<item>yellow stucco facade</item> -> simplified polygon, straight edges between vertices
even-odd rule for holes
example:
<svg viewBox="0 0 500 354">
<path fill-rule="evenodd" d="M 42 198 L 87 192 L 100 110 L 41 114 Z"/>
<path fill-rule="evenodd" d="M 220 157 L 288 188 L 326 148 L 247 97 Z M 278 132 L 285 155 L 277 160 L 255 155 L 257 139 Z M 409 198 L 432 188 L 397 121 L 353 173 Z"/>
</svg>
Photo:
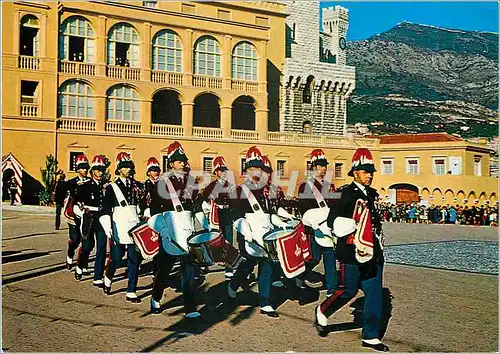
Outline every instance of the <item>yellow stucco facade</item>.
<svg viewBox="0 0 500 354">
<path fill-rule="evenodd" d="M 189 157 L 192 170 L 202 170 L 206 159 L 222 155 L 239 178 L 241 161 L 248 147 L 255 144 L 270 158 L 275 168 L 279 165 L 285 181 L 297 170 L 299 183 L 305 176 L 310 152 L 315 148 L 323 148 L 329 160 L 334 184 L 338 186 L 349 183 L 348 173 L 352 155 L 358 147 L 369 147 L 379 168 L 382 158 L 393 158 L 393 174 L 376 175 L 374 185 L 385 198 L 391 186 L 400 182 L 415 185 L 424 199 L 438 189 L 447 198 L 453 190 L 453 197 L 472 203 L 471 191 L 477 199 L 496 201 L 497 179 L 488 177 L 489 150 L 483 146 L 462 141 L 421 144 L 381 144 L 379 139 L 312 135 L 270 131 L 269 117 L 280 115 L 269 111 L 269 85 L 279 85 L 285 62 L 285 31 L 286 5 L 276 2 L 149 2 L 154 8 L 146 7 L 146 2 L 38 2 L 2 2 L 2 154 L 12 153 L 34 179 L 40 179 L 40 170 L 49 154 L 55 155 L 62 170 L 70 171 L 72 153 L 83 152 L 91 159 L 95 154 L 103 154 L 113 160 L 119 151 L 129 151 L 137 166 L 137 178 L 144 179 L 147 157 L 154 156 L 162 162 L 168 145 L 175 140 L 180 141 Z M 437 156 L 461 156 L 463 169 L 459 175 L 433 175 L 433 159 Z M 180 122 L 174 124 L 163 121 L 156 107 L 162 107 L 162 91 L 175 98 L 167 109 L 179 110 Z M 419 156 L 419 174 L 407 174 L 404 167 L 406 158 Z M 481 155 L 481 176 L 475 176 L 474 161 Z M 207 108 L 199 97 L 215 97 L 215 103 Z M 236 110 L 245 109 L 249 103 L 252 107 L 250 113 L 236 114 Z M 162 33 L 167 33 L 164 45 L 156 40 Z M 241 43 L 245 43 L 242 59 L 237 54 Z M 216 117 L 210 123 L 203 121 L 205 115 Z M 210 37 L 205 48 L 198 44 Z M 117 63 L 121 54 L 127 64 Z M 163 59 L 166 67 L 158 66 Z M 233 128 L 241 125 L 253 128 Z M 240 68 L 244 75 L 238 77 Z M 435 203 L 447 203 L 447 199 Z"/>
</svg>

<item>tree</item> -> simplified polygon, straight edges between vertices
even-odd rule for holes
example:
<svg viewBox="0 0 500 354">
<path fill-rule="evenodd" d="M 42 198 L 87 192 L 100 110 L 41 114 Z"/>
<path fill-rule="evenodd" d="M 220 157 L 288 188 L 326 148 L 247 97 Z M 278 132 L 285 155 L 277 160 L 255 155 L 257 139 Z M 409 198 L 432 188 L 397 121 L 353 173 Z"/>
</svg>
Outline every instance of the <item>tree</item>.
<svg viewBox="0 0 500 354">
<path fill-rule="evenodd" d="M 55 175 L 57 170 L 57 166 L 58 162 L 52 155 L 46 155 L 45 169 L 41 168 L 42 183 L 44 187 L 38 194 L 40 205 L 50 206 L 54 203 L 51 199 L 51 194 L 54 189 L 56 181 Z"/>
</svg>

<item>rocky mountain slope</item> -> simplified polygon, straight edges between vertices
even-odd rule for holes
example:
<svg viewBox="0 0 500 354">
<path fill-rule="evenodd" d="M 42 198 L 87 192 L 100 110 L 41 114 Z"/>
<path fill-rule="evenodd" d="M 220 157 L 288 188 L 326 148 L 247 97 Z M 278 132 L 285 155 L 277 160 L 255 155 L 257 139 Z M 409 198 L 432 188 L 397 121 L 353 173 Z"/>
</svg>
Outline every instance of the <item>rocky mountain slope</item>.
<svg viewBox="0 0 500 354">
<path fill-rule="evenodd" d="M 385 122 L 372 128 L 373 133 L 384 133 L 444 131 L 461 135 L 465 137 L 498 135 L 497 121 L 498 95 L 498 34 L 452 30 L 404 22 L 386 32 L 372 37 L 366 40 L 348 43 L 348 64 L 356 66 L 357 74 L 357 87 L 348 104 L 348 123 L 365 122 L 363 123 Z"/>
</svg>

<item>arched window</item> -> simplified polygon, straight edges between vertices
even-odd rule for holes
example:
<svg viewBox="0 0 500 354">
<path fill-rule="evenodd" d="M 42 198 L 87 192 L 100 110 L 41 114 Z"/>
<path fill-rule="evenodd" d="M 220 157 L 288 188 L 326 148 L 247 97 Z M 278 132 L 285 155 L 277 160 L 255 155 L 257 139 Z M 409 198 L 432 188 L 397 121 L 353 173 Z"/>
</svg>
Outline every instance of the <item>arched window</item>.
<svg viewBox="0 0 500 354">
<path fill-rule="evenodd" d="M 153 70 L 162 70 L 172 72 L 182 72 L 182 45 L 178 35 L 174 32 L 170 30 L 162 30 L 153 38 Z"/>
<path fill-rule="evenodd" d="M 307 79 L 306 84 L 303 91 L 303 103 L 311 103 L 312 95 L 312 91 L 314 83 L 314 76 L 310 75 Z"/>
<path fill-rule="evenodd" d="M 83 118 L 95 118 L 95 108 L 94 93 L 91 87 L 85 83 L 80 81 L 70 81 L 62 84 L 59 89 L 58 106 L 58 113 L 60 117 Z"/>
<path fill-rule="evenodd" d="M 85 19 L 85 18 L 73 16 L 66 20 L 61 27 L 59 35 L 59 58 L 63 60 L 75 61 L 92 63 L 95 62 L 95 36 L 92 28 L 90 22 Z"/>
<path fill-rule="evenodd" d="M 221 61 L 220 48 L 219 44 L 215 38 L 207 36 L 203 36 L 195 43 L 194 58 L 194 73 L 199 75 L 203 75 L 219 77 L 221 76 Z"/>
<path fill-rule="evenodd" d="M 139 98 L 135 90 L 127 86 L 121 85 L 117 85 L 108 90 L 107 99 L 107 120 L 132 121 L 136 122 L 139 121 L 139 117 L 140 105 Z"/>
<path fill-rule="evenodd" d="M 241 42 L 236 45 L 233 51 L 232 60 L 232 78 L 239 79 L 249 80 L 253 81 L 257 81 L 257 63 L 258 65 L 257 54 L 255 48 L 251 43 L 247 42 Z"/>
<path fill-rule="evenodd" d="M 31 15 L 27 15 L 22 18 L 20 26 L 20 45 L 19 54 L 26 56 L 39 56 L 39 33 L 40 27 L 39 20 L 35 16 Z"/>
<path fill-rule="evenodd" d="M 107 49 L 108 65 L 112 65 L 134 67 L 139 67 L 139 52 L 140 54 L 139 37 L 137 31 L 130 25 L 126 23 L 118 23 L 111 28 L 108 35 L 108 45 Z"/>
</svg>

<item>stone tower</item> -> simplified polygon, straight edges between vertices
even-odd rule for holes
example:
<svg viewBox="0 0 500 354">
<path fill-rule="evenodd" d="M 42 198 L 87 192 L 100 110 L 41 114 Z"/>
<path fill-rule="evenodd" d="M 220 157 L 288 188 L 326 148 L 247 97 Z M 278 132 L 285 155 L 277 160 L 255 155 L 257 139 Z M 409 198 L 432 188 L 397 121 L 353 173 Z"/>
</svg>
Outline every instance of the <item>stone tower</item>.
<svg viewBox="0 0 500 354">
<path fill-rule="evenodd" d="M 336 58 L 336 63 L 342 65 L 346 65 L 346 37 L 348 28 L 349 20 L 348 10 L 338 5 L 322 9 L 322 23 L 323 31 L 331 36 L 331 47 L 329 48 L 331 52 Z"/>
<path fill-rule="evenodd" d="M 280 132 L 286 132 L 313 135 L 346 135 L 347 100 L 355 87 L 355 68 L 346 64 L 345 45 L 345 35 L 347 31 L 348 14 L 347 9 L 337 6 L 327 9 L 323 13 L 324 18 L 323 25 L 328 31 L 320 31 L 320 6 L 319 1 L 290 1 L 285 1 L 289 15 L 286 20 L 286 53 L 282 84 L 282 97 L 280 111 Z M 325 61 L 325 48 L 327 52 L 327 60 Z"/>
</svg>

